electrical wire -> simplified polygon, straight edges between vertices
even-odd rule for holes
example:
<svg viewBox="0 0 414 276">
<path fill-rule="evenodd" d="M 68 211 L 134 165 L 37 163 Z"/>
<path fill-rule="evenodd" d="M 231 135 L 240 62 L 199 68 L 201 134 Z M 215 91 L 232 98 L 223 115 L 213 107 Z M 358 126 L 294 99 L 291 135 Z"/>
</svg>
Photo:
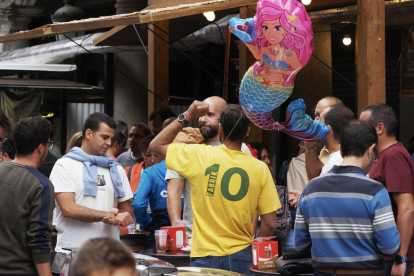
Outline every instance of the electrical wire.
<svg viewBox="0 0 414 276">
<path fill-rule="evenodd" d="M 239 79 L 234 77 L 234 76 L 229 75 L 229 74 L 214 64 L 209 60 L 202 55 L 195 51 L 190 48 L 183 43 L 179 40 L 172 36 L 171 35 L 171 34 L 164 30 L 160 27 L 154 24 L 154 26 L 168 36 L 173 39 L 178 43 L 184 47 L 188 50 L 195 54 L 203 60 L 219 71 L 227 76 L 236 82 L 239 82 Z"/>
<path fill-rule="evenodd" d="M 345 77 L 334 69 L 327 64 L 319 58 L 313 54 L 312 55 L 312 56 L 324 65 L 335 73 L 343 79 L 354 87 L 356 87 L 356 85 L 350 81 Z"/>
<path fill-rule="evenodd" d="M 224 46 L 226 43 L 225 41 L 220 27 L 216 22 L 215 22 L 210 23 L 213 24 L 217 26 L 219 30 Z"/>
<path fill-rule="evenodd" d="M 104 60 L 103 63 L 110 67 L 122 75 L 135 83 L 149 92 L 160 99 L 162 104 L 162 102 L 165 100 L 163 98 L 154 92 L 138 82 L 134 79 L 123 72 L 112 65 L 111 65 Z M 90 54 L 92 54 L 92 55 L 94 54 L 81 45 L 76 42 L 65 34 L 64 35 L 65 37 L 70 40 L 77 45 L 83 49 Z"/>
<path fill-rule="evenodd" d="M 338 75 L 354 87 L 355 87 L 355 84 L 350 81 L 342 75 L 337 71 L 324 62 L 319 58 L 313 54 L 313 58 L 314 57 L 320 62 L 332 71 Z M 174 48 L 187 57 L 197 65 L 197 63 L 186 55 L 186 54 L 181 51 L 177 49 L 173 46 L 167 41 L 161 37 L 162 36 L 156 35 L 158 36 Z M 171 35 L 167 32 L 154 24 L 154 26 L 161 30 L 163 32 L 171 37 Z M 215 68 L 219 70 L 223 73 L 230 77 L 232 77 L 226 73 L 222 70 L 216 66 L 214 65 Z M 188 49 L 192 51 L 191 49 L 186 46 L 181 42 L 173 38 L 175 40 Z M 224 85 L 228 87 L 228 85 L 224 84 Z M 204 56 L 203 59 L 205 59 Z M 150 30 L 148 27 L 147 28 Z"/>
<path fill-rule="evenodd" d="M 75 62 L 76 60 L 76 56 L 77 58 L 78 54 L 80 48 L 78 47 L 77 51 L 73 58 L 74 60 Z M 93 35 L 91 33 L 90 35 L 86 37 L 81 41 L 80 45 L 82 45 L 82 44 L 85 40 L 91 36 Z M 68 72 L 70 72 L 72 68 L 73 64 L 74 63 L 72 63 Z"/>
<path fill-rule="evenodd" d="M 216 76 L 209 71 L 204 68 L 203 67 L 203 66 L 190 57 L 185 53 L 174 46 L 168 41 L 160 35 L 158 34 L 153 30 L 147 26 L 147 29 L 153 33 L 155 35 L 174 49 L 176 50 L 184 56 L 191 61 L 198 67 L 203 71 L 214 78 L 218 78 Z M 229 86 L 223 82 L 223 86 L 224 84 L 227 88 Z M 153 25 L 155 25 L 154 23 Z"/>
</svg>

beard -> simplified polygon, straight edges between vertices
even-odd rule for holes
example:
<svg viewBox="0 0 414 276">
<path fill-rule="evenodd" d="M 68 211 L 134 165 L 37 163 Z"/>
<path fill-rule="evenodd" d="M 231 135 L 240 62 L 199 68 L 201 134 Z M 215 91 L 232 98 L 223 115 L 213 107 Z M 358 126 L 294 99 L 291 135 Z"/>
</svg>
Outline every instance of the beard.
<svg viewBox="0 0 414 276">
<path fill-rule="evenodd" d="M 210 139 L 215 138 L 218 134 L 218 125 L 216 126 L 211 126 L 203 125 L 201 126 L 200 127 L 200 132 L 204 138 L 205 139 Z M 205 130 L 201 127 L 204 126 L 209 127 L 209 129 L 207 130 Z"/>
</svg>

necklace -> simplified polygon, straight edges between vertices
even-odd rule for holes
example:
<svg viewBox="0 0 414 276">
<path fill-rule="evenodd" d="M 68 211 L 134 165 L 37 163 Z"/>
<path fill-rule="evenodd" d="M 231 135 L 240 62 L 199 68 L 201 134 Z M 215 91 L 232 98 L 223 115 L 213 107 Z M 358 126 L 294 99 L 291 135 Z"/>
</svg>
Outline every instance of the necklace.
<svg viewBox="0 0 414 276">
<path fill-rule="evenodd" d="M 268 46 L 267 48 L 269 52 L 269 54 L 275 56 L 282 55 L 282 53 L 289 57 L 293 56 L 292 55 L 292 53 L 288 51 L 292 51 L 291 50 L 291 48 L 290 48 L 286 50 L 285 48 L 281 47 L 281 51 L 279 50 L 274 49 L 274 50 L 270 47 L 272 46 Z"/>
</svg>

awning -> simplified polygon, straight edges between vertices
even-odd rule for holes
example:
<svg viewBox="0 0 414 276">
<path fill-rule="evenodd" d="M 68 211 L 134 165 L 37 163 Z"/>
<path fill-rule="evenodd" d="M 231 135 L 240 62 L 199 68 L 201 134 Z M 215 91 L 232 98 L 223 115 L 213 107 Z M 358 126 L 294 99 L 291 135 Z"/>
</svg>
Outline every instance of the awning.
<svg viewBox="0 0 414 276">
<path fill-rule="evenodd" d="M 250 5 L 256 5 L 257 0 L 213 0 L 209 1 L 202 1 L 188 4 L 184 4 L 168 7 L 151 9 L 147 8 L 141 11 L 128 14 L 125 14 L 101 17 L 61 23 L 48 24 L 32 30 L 20 32 L 0 37 L 0 43 L 19 40 L 37 38 L 78 31 L 82 31 L 106 28 L 111 27 L 132 25 L 133 24 L 141 24 L 153 22 L 187 16 L 204 13 L 204 12 L 230 9 Z"/>
<path fill-rule="evenodd" d="M 57 41 L 14 50 L 10 51 L 0 52 L 0 68 L 3 70 L 9 70 L 5 64 L 21 64 L 28 65 L 28 69 L 25 71 L 30 71 L 29 67 L 35 67 L 37 66 L 42 67 L 42 65 L 47 64 L 53 68 L 59 69 L 60 63 L 66 59 L 81 54 L 87 53 L 86 51 L 78 46 L 70 40 L 64 40 L 62 41 Z M 97 47 L 93 45 L 93 40 L 102 35 L 102 33 L 96 33 L 96 34 L 80 36 L 81 37 L 72 38 L 75 42 L 83 46 L 84 48 L 93 53 L 98 53 L 117 52 L 121 50 L 106 46 L 104 47 Z M 76 65 L 61 65 L 67 67 L 67 71 L 76 69 Z"/>
<path fill-rule="evenodd" d="M 23 71 L 27 72 L 29 71 L 58 72 L 64 72 L 75 71 L 78 67 L 74 64 L 27 64 L 5 63 L 1 63 L 0 61 L 0 70 L 13 71 Z"/>
<path fill-rule="evenodd" d="M 27 79 L 5 78 L 0 78 L 0 87 L 15 88 L 32 88 L 55 89 L 71 89 L 82 90 L 86 89 L 90 90 L 93 89 L 97 89 L 102 90 L 103 88 L 93 86 L 81 83 L 60 79 Z"/>
</svg>

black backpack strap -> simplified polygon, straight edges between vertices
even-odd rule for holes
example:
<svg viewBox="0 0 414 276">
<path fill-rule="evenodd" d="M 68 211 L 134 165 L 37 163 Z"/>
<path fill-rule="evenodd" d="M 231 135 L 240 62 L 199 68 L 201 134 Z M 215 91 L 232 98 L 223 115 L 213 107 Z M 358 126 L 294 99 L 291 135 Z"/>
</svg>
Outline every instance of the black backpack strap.
<svg viewBox="0 0 414 276">
<path fill-rule="evenodd" d="M 278 175 L 277 184 L 281 186 L 287 186 L 287 175 L 291 159 L 288 159 L 283 162 Z"/>
<path fill-rule="evenodd" d="M 133 166 L 131 166 L 130 168 L 129 166 L 129 170 L 127 176 L 127 177 L 130 183 L 131 179 L 131 174 Z"/>
</svg>

